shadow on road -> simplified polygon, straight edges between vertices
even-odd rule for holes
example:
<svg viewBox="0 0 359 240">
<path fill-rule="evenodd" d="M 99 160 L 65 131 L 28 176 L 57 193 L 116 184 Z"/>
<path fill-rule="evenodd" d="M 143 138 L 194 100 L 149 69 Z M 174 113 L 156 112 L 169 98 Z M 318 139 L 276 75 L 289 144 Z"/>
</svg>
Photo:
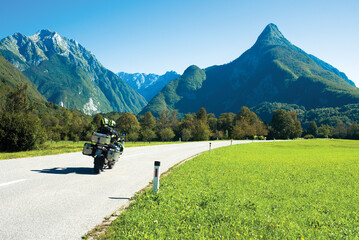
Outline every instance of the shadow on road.
<svg viewBox="0 0 359 240">
<path fill-rule="evenodd" d="M 39 170 L 30 170 L 32 171 L 41 173 L 54 174 L 68 174 L 73 173 L 85 175 L 95 175 L 94 172 L 93 168 L 81 167 L 73 168 L 55 168 Z"/>
<path fill-rule="evenodd" d="M 128 200 L 131 198 L 121 197 L 109 197 L 109 199 L 118 200 Z"/>
</svg>

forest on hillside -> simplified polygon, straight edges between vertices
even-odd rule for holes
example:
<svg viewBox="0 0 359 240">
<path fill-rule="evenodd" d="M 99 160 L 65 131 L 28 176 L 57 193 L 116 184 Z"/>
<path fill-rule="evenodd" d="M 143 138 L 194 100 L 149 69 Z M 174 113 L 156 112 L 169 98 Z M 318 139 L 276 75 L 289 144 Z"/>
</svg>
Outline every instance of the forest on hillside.
<svg viewBox="0 0 359 240">
<path fill-rule="evenodd" d="M 128 141 L 188 141 L 235 139 L 292 139 L 301 137 L 308 138 L 338 138 L 359 139 L 359 108 L 355 105 L 349 105 L 338 108 L 331 108 L 307 111 L 294 107 L 290 108 L 286 105 L 279 109 L 277 105 L 266 105 L 268 112 L 272 112 L 270 121 L 266 123 L 259 118 L 255 112 L 246 107 L 242 107 L 238 113 L 222 113 L 217 117 L 212 113 L 208 113 L 202 106 L 197 113 L 189 113 L 179 119 L 176 111 L 163 111 L 156 119 L 151 112 L 136 116 L 131 113 L 125 113 L 113 112 L 105 114 L 86 115 L 77 110 L 70 110 L 48 102 L 30 101 L 26 93 L 27 85 L 19 85 L 16 89 L 8 94 L 6 102 L 1 106 L 0 127 L 0 147 L 2 151 L 20 151 L 38 148 L 46 141 L 54 141 L 69 140 L 74 141 L 89 140 L 93 132 L 97 130 L 103 117 L 108 118 L 117 122 L 116 130 Z M 257 111 L 264 111 L 264 106 Z M 303 128 L 301 121 L 305 123 Z"/>
</svg>

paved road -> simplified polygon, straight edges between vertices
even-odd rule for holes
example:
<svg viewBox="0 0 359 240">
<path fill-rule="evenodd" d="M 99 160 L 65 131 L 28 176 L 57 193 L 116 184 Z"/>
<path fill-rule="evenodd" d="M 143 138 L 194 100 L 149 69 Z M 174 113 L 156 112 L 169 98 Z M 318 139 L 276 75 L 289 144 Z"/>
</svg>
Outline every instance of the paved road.
<svg viewBox="0 0 359 240">
<path fill-rule="evenodd" d="M 93 161 L 91 157 L 84 156 L 80 153 L 71 153 L 67 154 L 0 161 L 0 239 L 78 239 L 103 221 L 104 217 L 109 216 L 127 202 L 130 197 L 146 186 L 153 179 L 153 161 L 161 161 L 161 173 L 175 164 L 198 153 L 208 150 L 208 141 L 199 143 L 188 143 L 146 147 L 127 148 L 113 170 L 107 170 L 99 175 L 94 175 L 92 165 Z M 212 149 L 230 145 L 230 142 L 212 142 Z M 233 141 L 233 144 L 248 143 L 248 141 Z"/>
</svg>

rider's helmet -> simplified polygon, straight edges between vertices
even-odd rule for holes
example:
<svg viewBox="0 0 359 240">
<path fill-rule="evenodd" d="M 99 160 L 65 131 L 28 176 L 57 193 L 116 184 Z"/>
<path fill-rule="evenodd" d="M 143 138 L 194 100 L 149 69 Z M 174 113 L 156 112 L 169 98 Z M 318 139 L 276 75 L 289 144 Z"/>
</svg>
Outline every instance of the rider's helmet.
<svg viewBox="0 0 359 240">
<path fill-rule="evenodd" d="M 101 126 L 108 126 L 109 124 L 109 120 L 107 118 L 103 118 L 101 121 Z"/>
<path fill-rule="evenodd" d="M 117 127 L 116 126 L 116 122 L 112 120 L 110 120 L 108 125 L 113 128 Z"/>
</svg>

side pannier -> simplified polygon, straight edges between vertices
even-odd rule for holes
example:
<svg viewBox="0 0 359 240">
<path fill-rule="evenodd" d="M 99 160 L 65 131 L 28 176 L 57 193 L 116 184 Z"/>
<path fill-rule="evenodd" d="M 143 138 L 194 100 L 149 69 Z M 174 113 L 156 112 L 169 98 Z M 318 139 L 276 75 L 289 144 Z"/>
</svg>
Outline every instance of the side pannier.
<svg viewBox="0 0 359 240">
<path fill-rule="evenodd" d="M 92 135 L 91 140 L 93 144 L 99 144 L 106 145 L 111 143 L 111 136 L 95 132 Z"/>
<path fill-rule="evenodd" d="M 120 156 L 120 151 L 119 151 L 115 149 L 111 148 L 112 149 L 109 149 L 107 153 L 107 157 L 105 157 L 109 160 L 118 161 L 118 160 Z"/>
<path fill-rule="evenodd" d="M 82 150 L 83 155 L 85 155 L 92 156 L 93 148 L 94 150 L 94 145 L 93 145 L 89 143 L 85 143 L 84 145 L 83 152 Z"/>
</svg>

